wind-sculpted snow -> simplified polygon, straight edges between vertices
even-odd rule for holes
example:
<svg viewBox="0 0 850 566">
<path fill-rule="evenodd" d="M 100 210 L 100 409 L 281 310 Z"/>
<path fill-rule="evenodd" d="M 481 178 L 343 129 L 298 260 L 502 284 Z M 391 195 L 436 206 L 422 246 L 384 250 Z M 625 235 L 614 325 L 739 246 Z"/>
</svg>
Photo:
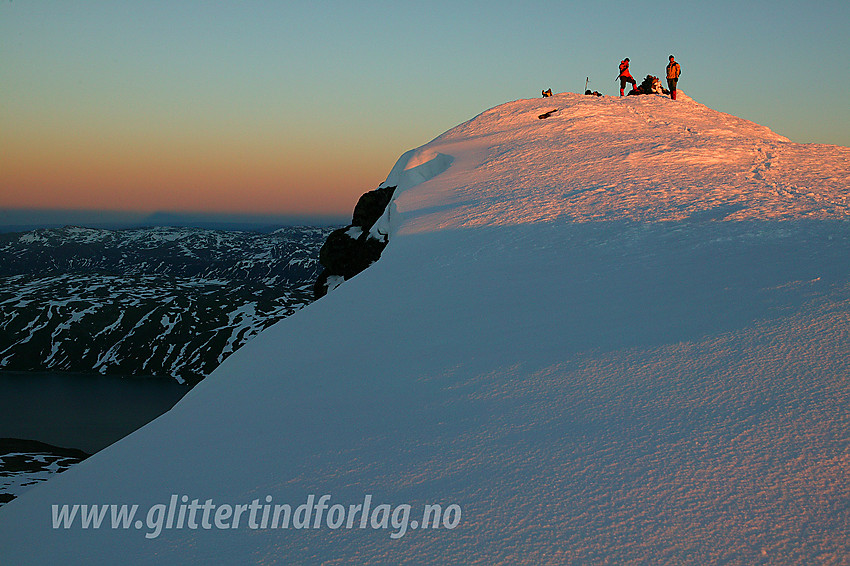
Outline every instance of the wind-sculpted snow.
<svg viewBox="0 0 850 566">
<path fill-rule="evenodd" d="M 422 183 L 435 177 L 449 168 L 454 160 L 453 156 L 427 149 L 417 149 L 405 153 L 399 160 L 391 172 L 386 184 L 400 187 L 404 190 Z"/>
<path fill-rule="evenodd" d="M 519 101 L 499 106 L 445 133 L 419 151 L 464 154 L 437 182 L 395 199 L 399 211 L 406 214 L 405 231 L 535 222 L 553 220 L 589 221 L 593 220 L 682 221 L 690 218 L 707 219 L 849 218 L 850 202 L 846 193 L 850 148 L 795 144 L 763 127 L 700 105 L 683 95 L 675 104 L 663 96 L 630 97 L 623 99 L 566 94 L 535 102 Z M 545 121 L 536 119 L 541 110 L 564 107 Z"/>
<path fill-rule="evenodd" d="M 14 563 L 128 563 L 576 565 L 597 564 L 695 565 L 844 564 L 850 559 L 850 442 L 850 286 L 847 148 L 795 144 L 762 127 L 706 108 L 680 94 L 680 101 L 652 95 L 619 99 L 565 94 L 497 106 L 401 158 L 386 182 L 395 184 L 413 156 L 451 156 L 448 168 L 399 185 L 388 215 L 392 232 L 380 260 L 325 297 L 264 331 L 230 357 L 163 417 L 0 509 L 0 545 Z M 165 528 L 153 539 L 147 526 L 123 529 L 49 528 L 51 504 L 133 502 L 145 511 L 174 497 L 225 504 L 303 504 L 312 493 L 344 506 L 372 499 L 394 505 L 458 504 L 463 516 L 455 528 L 409 528 L 400 538 L 377 522 L 333 529 L 323 523 L 303 528 Z"/>
</svg>

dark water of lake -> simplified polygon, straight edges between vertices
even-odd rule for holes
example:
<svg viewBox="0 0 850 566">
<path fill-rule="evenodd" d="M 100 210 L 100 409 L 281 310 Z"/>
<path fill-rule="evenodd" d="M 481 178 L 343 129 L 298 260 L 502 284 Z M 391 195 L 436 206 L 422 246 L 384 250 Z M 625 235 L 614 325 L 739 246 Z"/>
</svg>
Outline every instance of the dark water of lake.
<svg viewBox="0 0 850 566">
<path fill-rule="evenodd" d="M 35 440 L 62 447 L 80 449 L 89 453 L 94 453 L 122 438 L 170 409 L 190 388 L 173 380 L 162 378 L 121 377 L 63 372 L 20 372 L 0 371 L 0 437 L 5 437 Z"/>
</svg>

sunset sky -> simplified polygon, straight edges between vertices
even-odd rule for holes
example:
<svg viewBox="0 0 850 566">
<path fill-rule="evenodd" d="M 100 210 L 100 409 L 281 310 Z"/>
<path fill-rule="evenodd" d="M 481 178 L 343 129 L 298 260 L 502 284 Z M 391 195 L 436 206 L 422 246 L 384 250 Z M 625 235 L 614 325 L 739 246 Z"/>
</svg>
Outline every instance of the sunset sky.
<svg viewBox="0 0 850 566">
<path fill-rule="evenodd" d="M 0 209 L 217 212 L 276 214 L 349 214 L 359 195 L 381 184 L 399 155 L 500 102 L 540 96 L 540 90 L 582 92 L 588 76 L 591 88 L 614 96 L 618 61 L 630 56 L 633 76 L 662 75 L 671 52 L 682 65 L 681 89 L 702 104 L 763 124 L 794 141 L 850 145 L 850 4 L 845 0 L 813 2 L 532 2 L 362 2 L 76 1 L 0 0 Z"/>
</svg>

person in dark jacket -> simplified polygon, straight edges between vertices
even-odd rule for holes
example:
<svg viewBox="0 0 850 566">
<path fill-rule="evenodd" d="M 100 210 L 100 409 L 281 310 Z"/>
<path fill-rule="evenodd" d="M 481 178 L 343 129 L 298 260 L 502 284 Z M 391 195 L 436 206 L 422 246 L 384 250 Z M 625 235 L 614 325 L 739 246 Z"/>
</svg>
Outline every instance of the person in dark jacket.
<svg viewBox="0 0 850 566">
<path fill-rule="evenodd" d="M 620 80 L 620 97 L 624 96 L 624 92 L 625 86 L 628 83 L 632 84 L 633 88 L 636 86 L 636 81 L 630 73 L 629 68 L 629 58 L 625 58 L 619 65 L 619 74 L 617 78 Z"/>
<path fill-rule="evenodd" d="M 676 100 L 677 84 L 681 71 L 679 63 L 675 61 L 674 56 L 670 54 L 669 59 L 669 63 L 666 68 L 668 88 L 670 92 L 671 99 Z"/>
</svg>

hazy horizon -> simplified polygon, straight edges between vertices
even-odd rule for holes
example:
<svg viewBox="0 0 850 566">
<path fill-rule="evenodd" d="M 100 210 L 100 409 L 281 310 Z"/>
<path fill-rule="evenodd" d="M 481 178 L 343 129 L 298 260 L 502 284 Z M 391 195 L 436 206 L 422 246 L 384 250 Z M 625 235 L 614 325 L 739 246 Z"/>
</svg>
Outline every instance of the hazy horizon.
<svg viewBox="0 0 850 566">
<path fill-rule="evenodd" d="M 0 232 L 15 232 L 43 228 L 55 228 L 67 226 L 75 226 L 113 229 L 162 226 L 261 230 L 285 226 L 330 226 L 346 224 L 350 219 L 350 215 L 304 215 L 188 212 L 184 211 L 158 211 L 154 212 L 95 210 L 29 209 L 0 209 Z"/>
</svg>

